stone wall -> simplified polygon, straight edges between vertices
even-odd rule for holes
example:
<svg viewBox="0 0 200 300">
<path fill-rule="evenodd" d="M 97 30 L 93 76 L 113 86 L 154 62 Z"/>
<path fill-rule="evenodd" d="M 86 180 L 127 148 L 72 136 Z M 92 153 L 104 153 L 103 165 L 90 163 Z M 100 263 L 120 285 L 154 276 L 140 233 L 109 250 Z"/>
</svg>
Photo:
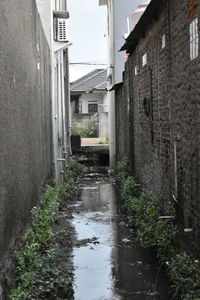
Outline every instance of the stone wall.
<svg viewBox="0 0 200 300">
<path fill-rule="evenodd" d="M 171 0 L 165 2 L 157 20 L 153 20 L 144 33 L 127 62 L 124 77 L 124 82 L 121 88 L 116 91 L 116 100 L 117 134 L 117 154 L 118 160 L 128 153 L 134 175 L 141 183 L 146 193 L 155 195 L 165 212 L 169 201 L 176 200 L 177 213 L 182 236 L 185 241 L 190 241 L 187 245 L 194 250 L 200 248 L 200 206 L 199 202 L 200 194 L 199 188 L 200 184 L 199 168 L 200 160 L 199 154 L 200 146 L 199 140 L 200 130 L 200 82 L 198 77 L 200 70 L 200 57 L 190 61 L 190 45 L 188 13 L 188 1 Z M 183 228 L 193 228 L 193 233 L 185 234 Z M 145 53 L 147 54 L 147 64 L 143 65 L 142 60 Z"/>
<path fill-rule="evenodd" d="M 50 82 L 50 50 L 47 43 L 35 3 L 35 1 L 29 0 L 8 0 L 0 2 L 0 41 L 0 114 L 0 246 L 0 258 L 2 263 L 4 255 L 13 247 L 16 236 L 20 237 L 20 232 L 24 230 L 30 219 L 30 210 L 38 201 L 45 182 L 52 177 L 51 154 L 51 105 Z M 0 263 L 1 271 L 3 265 Z"/>
</svg>

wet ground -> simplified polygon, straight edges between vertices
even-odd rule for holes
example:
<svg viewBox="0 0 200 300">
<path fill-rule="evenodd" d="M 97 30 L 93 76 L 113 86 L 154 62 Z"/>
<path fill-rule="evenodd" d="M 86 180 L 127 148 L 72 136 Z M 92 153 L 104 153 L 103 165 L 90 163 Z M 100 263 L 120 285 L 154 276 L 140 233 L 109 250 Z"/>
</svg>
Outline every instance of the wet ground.
<svg viewBox="0 0 200 300">
<path fill-rule="evenodd" d="M 99 173 L 96 169 L 90 169 L 81 182 L 81 197 L 73 205 L 73 224 L 75 228 L 77 239 L 74 245 L 74 300 L 149 300 L 168 300 L 172 298 L 168 295 L 169 287 L 165 273 L 156 261 L 155 254 L 141 248 L 135 238 L 134 230 L 129 225 L 129 221 L 120 215 L 120 207 L 118 203 L 118 193 L 116 187 L 106 174 Z"/>
</svg>

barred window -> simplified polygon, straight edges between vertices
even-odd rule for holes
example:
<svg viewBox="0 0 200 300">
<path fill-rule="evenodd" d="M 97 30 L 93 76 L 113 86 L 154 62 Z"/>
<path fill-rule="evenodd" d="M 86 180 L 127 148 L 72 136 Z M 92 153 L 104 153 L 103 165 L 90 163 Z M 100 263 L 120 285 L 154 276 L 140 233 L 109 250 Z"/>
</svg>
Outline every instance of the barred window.
<svg viewBox="0 0 200 300">
<path fill-rule="evenodd" d="M 199 48 L 199 44 L 198 27 L 198 18 L 195 18 L 190 24 L 190 59 L 192 60 L 196 58 L 197 57 L 198 57 Z"/>
<path fill-rule="evenodd" d="M 142 57 L 142 66 L 145 66 L 147 63 L 147 53 L 145 53 Z"/>
</svg>

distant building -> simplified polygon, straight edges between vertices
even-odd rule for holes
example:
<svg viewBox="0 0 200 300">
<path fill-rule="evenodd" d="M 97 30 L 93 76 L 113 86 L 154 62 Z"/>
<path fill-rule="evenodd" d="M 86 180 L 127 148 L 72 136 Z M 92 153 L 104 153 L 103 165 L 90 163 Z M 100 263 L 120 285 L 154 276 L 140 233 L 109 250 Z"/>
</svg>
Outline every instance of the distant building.
<svg viewBox="0 0 200 300">
<path fill-rule="evenodd" d="M 104 69 L 97 69 L 92 71 L 79 79 L 70 84 L 71 101 L 72 123 L 72 133 L 74 128 L 79 124 L 91 119 L 94 114 L 97 115 L 97 133 L 98 137 L 108 138 L 108 103 L 106 85 L 106 75 L 107 71 Z"/>
</svg>

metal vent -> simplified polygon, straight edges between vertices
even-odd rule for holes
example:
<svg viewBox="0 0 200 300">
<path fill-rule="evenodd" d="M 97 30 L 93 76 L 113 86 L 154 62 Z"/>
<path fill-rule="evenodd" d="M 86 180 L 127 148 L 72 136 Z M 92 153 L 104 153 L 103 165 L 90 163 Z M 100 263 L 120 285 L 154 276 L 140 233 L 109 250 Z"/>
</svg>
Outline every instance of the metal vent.
<svg viewBox="0 0 200 300">
<path fill-rule="evenodd" d="M 67 42 L 69 41 L 68 30 L 68 23 L 67 19 L 58 18 L 57 21 L 57 35 L 56 40 L 60 42 Z"/>
</svg>

